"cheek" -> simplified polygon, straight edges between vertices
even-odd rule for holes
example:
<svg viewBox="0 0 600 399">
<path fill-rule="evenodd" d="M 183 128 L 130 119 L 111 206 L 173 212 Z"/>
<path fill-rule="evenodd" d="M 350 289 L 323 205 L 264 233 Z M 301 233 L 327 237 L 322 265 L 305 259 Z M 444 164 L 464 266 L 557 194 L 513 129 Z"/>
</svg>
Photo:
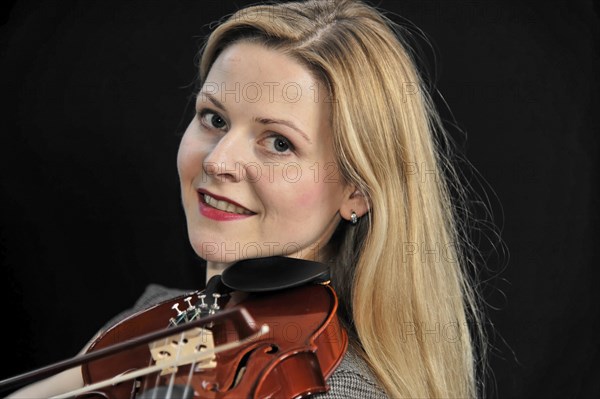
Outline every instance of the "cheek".
<svg viewBox="0 0 600 399">
<path fill-rule="evenodd" d="M 299 190 L 299 193 L 295 199 L 296 206 L 300 207 L 304 207 L 313 208 L 317 206 L 322 206 L 324 198 L 323 197 L 324 192 L 323 188 L 319 185 L 314 185 L 307 187 L 303 190 Z"/>
<path fill-rule="evenodd" d="M 177 156 L 177 166 L 179 175 L 181 179 L 190 173 L 190 168 L 192 155 L 189 147 L 186 147 L 184 140 L 181 141 Z"/>
<path fill-rule="evenodd" d="M 201 147 L 196 141 L 192 139 L 188 133 L 186 132 L 182 138 L 177 155 L 177 165 L 179 176 L 182 181 L 194 178 L 201 168 L 204 157 Z"/>
<path fill-rule="evenodd" d="M 296 187 L 292 187 L 291 192 L 290 204 L 297 209 L 302 209 L 303 213 L 319 218 L 330 218 L 333 213 L 339 210 L 341 205 L 344 191 L 344 185 L 337 181 L 327 182 L 322 179 L 317 181 L 311 177 L 308 181 L 303 184 Z"/>
<path fill-rule="evenodd" d="M 334 193 L 330 191 L 326 185 L 321 183 L 316 183 L 313 181 L 308 181 L 306 182 L 299 182 L 290 185 L 289 189 L 286 192 L 288 207 L 295 209 L 301 209 L 305 212 L 310 210 L 310 213 L 319 213 L 315 210 L 324 210 L 329 207 L 326 205 L 334 199 Z"/>
</svg>

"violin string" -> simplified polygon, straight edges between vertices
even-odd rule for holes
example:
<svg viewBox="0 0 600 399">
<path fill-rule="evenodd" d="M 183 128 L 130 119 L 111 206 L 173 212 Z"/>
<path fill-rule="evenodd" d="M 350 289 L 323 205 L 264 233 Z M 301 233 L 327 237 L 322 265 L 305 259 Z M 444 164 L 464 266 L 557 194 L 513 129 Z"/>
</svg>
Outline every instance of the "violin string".
<svg viewBox="0 0 600 399">
<path fill-rule="evenodd" d="M 175 373 L 171 373 L 171 375 L 169 379 L 169 383 L 167 391 L 167 395 L 166 395 L 165 399 L 171 399 L 173 392 L 174 383 L 175 379 Z M 157 393 L 158 395 L 158 390 L 155 390 L 153 397 L 153 399 L 156 399 Z"/>
<path fill-rule="evenodd" d="M 193 374 L 197 361 L 198 361 L 196 357 L 191 364 L 189 370 L 183 394 L 183 397 L 186 397 L 189 391 L 192 386 L 192 382 Z M 166 399 L 171 399 L 174 389 L 175 377 L 175 373 L 172 373 L 168 387 Z M 182 346 L 180 345 L 177 352 L 176 359 L 178 361 L 181 355 L 182 351 Z M 180 343 L 184 338 L 184 334 L 182 331 L 180 338 Z"/>
<path fill-rule="evenodd" d="M 156 373 L 152 387 L 156 388 L 157 387 L 160 385 L 160 380 L 162 369 L 161 372 Z M 149 379 L 145 379 L 145 382 L 146 386 L 144 390 L 144 391 L 149 388 L 148 387 Z M 152 399 L 156 399 L 156 397 L 158 390 L 155 389 Z"/>
<path fill-rule="evenodd" d="M 186 383 L 182 397 L 183 395 L 184 399 L 187 395 L 191 387 L 193 390 L 192 384 L 192 380 L 194 371 L 196 367 L 196 363 L 200 361 L 199 358 L 194 358 L 193 362 L 190 365 L 190 366 Z M 170 397 L 166 398 L 170 399 Z"/>
<path fill-rule="evenodd" d="M 195 369 L 196 365 L 196 361 L 194 360 L 195 361 L 191 364 L 185 388 L 182 396 L 185 398 L 187 395 L 191 387 L 193 390 L 192 383 L 191 385 L 192 381 L 193 370 Z"/>
<path fill-rule="evenodd" d="M 148 388 L 150 378 L 144 378 L 143 380 L 143 384 L 140 390 L 140 392 L 145 392 Z M 152 366 L 154 363 L 153 359 L 151 356 L 148 360 L 148 367 Z M 155 380 L 155 386 L 156 384 L 157 380 L 156 382 Z"/>
<path fill-rule="evenodd" d="M 139 392 L 146 392 L 148 389 L 150 382 L 150 378 L 143 378 L 143 383 L 141 387 L 139 388 Z M 147 367 L 151 367 L 156 364 L 155 363 L 151 355 L 148 361 Z M 156 377 L 154 384 L 155 387 L 158 381 L 158 380 Z M 157 376 L 159 375 L 158 373 Z"/>
<path fill-rule="evenodd" d="M 182 342 L 184 342 L 185 335 L 185 331 L 180 334 L 179 341 L 178 339 L 179 344 L 177 347 L 177 351 L 175 357 L 175 361 L 178 363 L 181 357 L 183 347 Z M 172 394 L 175 380 L 175 372 L 172 372 L 169 380 L 169 384 L 168 386 L 166 399 L 171 399 Z"/>
</svg>

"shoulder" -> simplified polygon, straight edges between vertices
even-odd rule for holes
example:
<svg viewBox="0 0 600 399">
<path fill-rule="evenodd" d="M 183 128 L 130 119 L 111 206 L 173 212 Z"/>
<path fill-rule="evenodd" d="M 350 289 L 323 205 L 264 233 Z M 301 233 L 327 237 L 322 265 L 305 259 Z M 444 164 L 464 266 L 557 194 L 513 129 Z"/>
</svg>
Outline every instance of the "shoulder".
<svg viewBox="0 0 600 399">
<path fill-rule="evenodd" d="M 320 399 L 350 399 L 354 398 L 359 399 L 386 399 L 388 398 L 384 391 L 380 386 L 368 365 L 356 351 L 350 346 L 341 363 L 327 381 L 330 389 L 327 393 L 315 395 L 314 397 Z"/>
<path fill-rule="evenodd" d="M 135 311 L 144 309 L 150 306 L 175 297 L 183 295 L 190 292 L 189 290 L 186 290 L 170 288 L 157 284 L 149 284 L 145 289 L 143 293 L 136 301 L 132 309 Z"/>
</svg>

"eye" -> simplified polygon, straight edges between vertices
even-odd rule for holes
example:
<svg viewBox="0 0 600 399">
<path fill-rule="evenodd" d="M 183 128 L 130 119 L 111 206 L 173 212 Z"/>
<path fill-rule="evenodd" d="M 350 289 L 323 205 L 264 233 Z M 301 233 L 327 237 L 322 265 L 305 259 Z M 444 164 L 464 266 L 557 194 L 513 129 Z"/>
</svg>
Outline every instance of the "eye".
<svg viewBox="0 0 600 399">
<path fill-rule="evenodd" d="M 223 117 L 217 113 L 207 109 L 204 109 L 198 112 L 198 114 L 202 125 L 208 128 L 212 128 L 222 130 L 226 130 L 227 123 Z"/>
<path fill-rule="evenodd" d="M 283 136 L 279 135 L 274 135 L 269 137 L 265 140 L 267 146 L 273 149 L 274 152 L 279 153 L 284 153 L 288 151 L 294 151 L 294 146 L 288 139 Z"/>
</svg>

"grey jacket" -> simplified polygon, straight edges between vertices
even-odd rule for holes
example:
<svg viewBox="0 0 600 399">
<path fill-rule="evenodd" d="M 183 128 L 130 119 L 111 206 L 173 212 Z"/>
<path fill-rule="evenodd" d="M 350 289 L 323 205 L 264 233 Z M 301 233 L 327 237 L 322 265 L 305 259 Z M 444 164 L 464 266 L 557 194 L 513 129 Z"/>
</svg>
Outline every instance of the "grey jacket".
<svg viewBox="0 0 600 399">
<path fill-rule="evenodd" d="M 331 376 L 327 381 L 330 389 L 327 393 L 314 395 L 313 398 L 324 399 L 387 399 L 386 395 L 377 382 L 377 381 L 366 362 L 353 350 L 349 349 L 346 353 L 342 361 Z M 124 311 L 111 320 L 106 326 L 109 326 L 140 310 L 160 302 L 188 292 L 186 291 L 168 288 L 157 284 L 152 284 L 147 287 L 144 292 L 131 309 Z"/>
</svg>

